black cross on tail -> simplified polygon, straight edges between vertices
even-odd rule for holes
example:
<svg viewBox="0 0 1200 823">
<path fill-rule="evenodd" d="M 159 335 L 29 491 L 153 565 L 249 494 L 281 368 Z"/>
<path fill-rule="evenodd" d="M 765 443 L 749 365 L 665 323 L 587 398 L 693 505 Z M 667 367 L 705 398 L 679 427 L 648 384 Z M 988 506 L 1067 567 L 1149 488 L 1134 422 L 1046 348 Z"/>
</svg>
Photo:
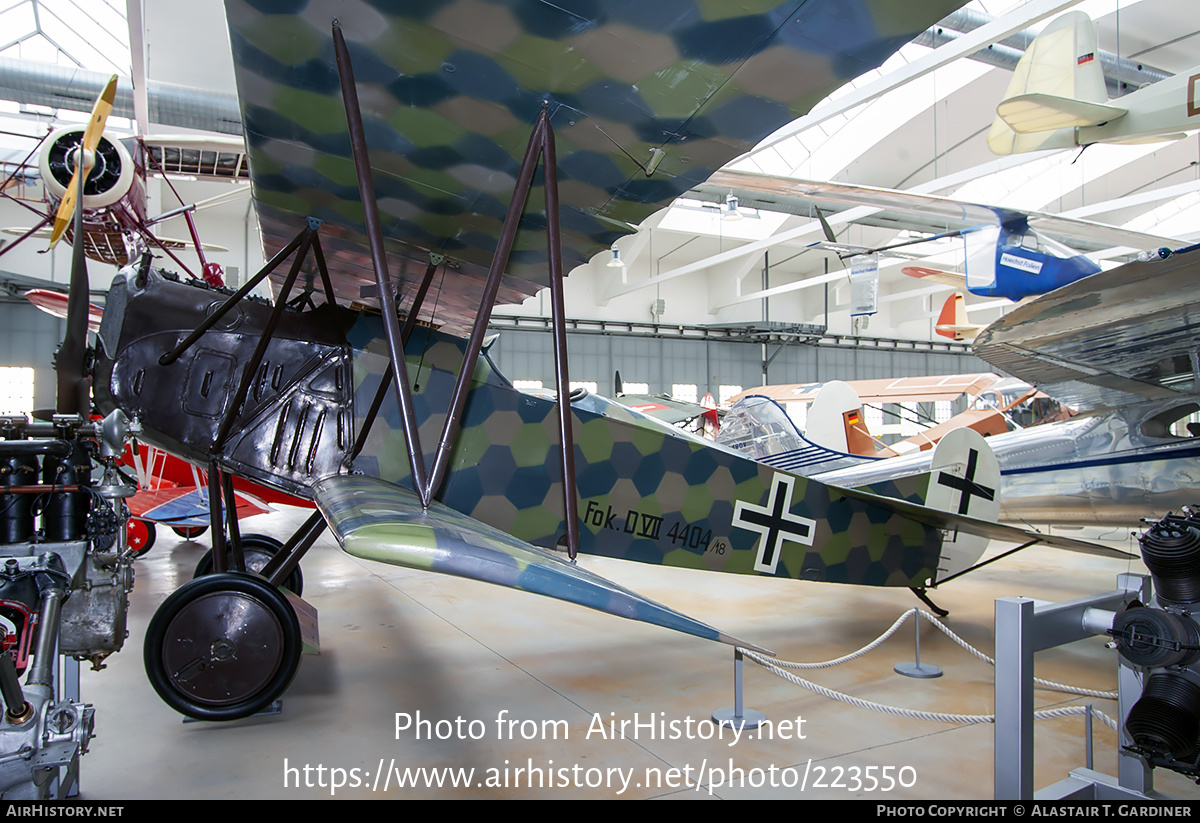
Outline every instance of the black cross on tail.
<svg viewBox="0 0 1200 823">
<path fill-rule="evenodd" d="M 973 495 L 989 501 L 995 500 L 995 489 L 974 482 L 979 453 L 977 449 L 971 448 L 969 453 L 965 477 L 961 478 L 948 472 L 940 471 L 938 475 L 937 483 L 957 490 L 961 493 L 957 514 L 968 514 L 970 500 Z"/>
</svg>

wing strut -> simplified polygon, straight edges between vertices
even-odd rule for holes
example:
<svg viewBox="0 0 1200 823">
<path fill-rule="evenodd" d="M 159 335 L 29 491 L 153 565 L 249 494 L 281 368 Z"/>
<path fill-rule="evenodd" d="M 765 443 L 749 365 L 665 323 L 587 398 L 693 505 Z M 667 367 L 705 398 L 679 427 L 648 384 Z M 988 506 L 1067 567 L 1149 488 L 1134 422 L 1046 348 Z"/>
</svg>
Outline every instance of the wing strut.
<svg viewBox="0 0 1200 823">
<path fill-rule="evenodd" d="M 389 362 L 353 447 L 346 457 L 346 466 L 350 466 L 352 462 L 361 452 L 388 391 L 394 375 L 392 367 Z M 431 260 L 427 268 L 422 282 L 416 294 L 412 305 L 400 334 L 402 348 L 406 345 L 415 325 L 418 314 L 421 308 L 438 265 Z"/>
<path fill-rule="evenodd" d="M 560 431 L 561 435 L 565 517 L 569 555 L 574 560 L 578 545 L 578 524 L 565 335 L 555 144 L 548 111 L 544 105 L 530 138 L 487 277 L 481 302 L 465 351 L 463 363 L 452 394 L 447 415 L 428 473 L 419 438 L 398 317 L 394 311 L 382 311 L 401 415 L 414 486 L 423 509 L 428 509 L 444 481 L 468 391 L 502 278 L 512 250 L 520 220 L 539 160 L 543 162 Z M 338 21 L 334 20 L 332 34 L 360 195 L 381 307 L 392 291 L 366 140 L 350 55 Z"/>
</svg>

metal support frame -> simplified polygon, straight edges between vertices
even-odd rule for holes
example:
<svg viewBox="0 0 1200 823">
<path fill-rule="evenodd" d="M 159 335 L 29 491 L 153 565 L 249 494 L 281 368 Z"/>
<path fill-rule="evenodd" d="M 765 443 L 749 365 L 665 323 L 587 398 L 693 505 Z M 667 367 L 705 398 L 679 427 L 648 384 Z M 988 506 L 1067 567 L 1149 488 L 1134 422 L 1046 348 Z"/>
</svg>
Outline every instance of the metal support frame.
<svg viewBox="0 0 1200 823">
<path fill-rule="evenodd" d="M 230 403 L 210 450 L 215 456 L 220 453 L 243 404 L 287 303 L 288 297 L 302 266 L 316 229 L 311 224 L 302 231 L 300 243 L 287 276 L 249 362 L 243 370 L 241 381 Z"/>
<path fill-rule="evenodd" d="M 1132 598 L 1149 598 L 1148 579 L 1141 575 L 1119 574 L 1115 591 L 1060 603 L 1039 603 L 1025 598 L 1007 597 L 995 600 L 995 650 L 994 797 L 998 800 L 1034 800 L 1033 777 L 1034 741 L 1034 653 L 1097 634 L 1084 615 L 1094 609 L 1115 611 Z M 1075 770 L 1067 781 L 1038 793 L 1040 799 L 1098 799 L 1100 790 L 1108 797 L 1130 799 L 1152 794 L 1150 771 L 1141 758 L 1119 751 L 1119 785 L 1107 785 L 1111 779 L 1097 780 L 1090 771 L 1084 780 L 1079 776 L 1087 770 Z M 1127 740 L 1122 723 L 1142 691 L 1136 670 L 1122 662 L 1118 672 L 1120 740 Z"/>
<path fill-rule="evenodd" d="M 160 365 L 169 365 L 174 362 L 205 333 L 219 322 L 229 310 L 246 296 L 307 240 L 308 236 L 320 225 L 321 221 L 310 218 L 307 226 L 283 248 L 267 262 L 259 272 L 251 278 L 193 330 L 188 336 L 170 351 L 162 355 L 159 360 Z"/>
<path fill-rule="evenodd" d="M 162 178 L 181 205 L 185 206 L 181 212 L 187 225 L 200 265 L 201 277 L 197 278 L 183 262 L 155 236 L 147 230 L 142 232 L 143 236 L 151 240 L 165 252 L 194 279 L 201 279 L 210 285 L 221 285 L 220 280 L 213 281 L 209 279 L 209 268 L 192 214 L 195 209 L 195 205 L 187 206 L 171 182 L 165 170 L 154 155 L 146 147 L 144 141 L 139 139 L 143 154 L 162 176 Z"/>
<path fill-rule="evenodd" d="M 195 280 L 201 279 L 166 245 L 152 233 L 148 231 L 144 231 L 139 233 L 143 240 L 148 240 L 162 251 L 187 273 L 188 276 Z"/>
<path fill-rule="evenodd" d="M 920 633 L 921 613 L 919 609 L 914 609 L 914 628 L 915 662 L 902 662 L 894 665 L 893 669 L 897 673 L 907 677 L 923 679 L 931 679 L 943 676 L 943 670 L 939 667 L 929 664 L 922 664 L 920 656 Z"/>
<path fill-rule="evenodd" d="M 50 223 L 52 218 L 48 216 L 44 216 L 32 227 L 22 234 L 19 238 L 12 242 L 7 244 L 3 249 L 0 249 L 0 254 L 6 253 L 29 237 L 33 235 L 47 224 Z"/>
<path fill-rule="evenodd" d="M 213 568 L 214 573 L 221 573 L 229 570 L 224 527 L 223 510 L 220 492 L 220 480 L 221 474 L 218 462 L 214 459 L 209 462 L 206 488 L 208 496 L 210 524 L 212 539 L 212 546 Z"/>
<path fill-rule="evenodd" d="M 232 570 L 242 572 L 246 571 L 244 556 L 238 521 L 236 502 L 233 485 L 233 476 L 228 472 L 222 472 L 218 469 L 221 483 L 220 490 L 224 505 L 225 513 L 225 522 L 231 547 Z M 214 492 L 210 488 L 210 495 Z"/>
<path fill-rule="evenodd" d="M 561 441 L 565 516 L 569 554 L 573 560 L 578 550 L 578 524 L 565 334 L 555 146 L 549 114 L 545 104 L 534 127 L 520 169 L 485 284 L 479 308 L 464 353 L 463 362 L 448 404 L 447 416 L 428 469 L 417 428 L 413 399 L 404 356 L 404 340 L 396 313 L 386 306 L 392 290 L 385 248 L 351 58 L 339 22 L 335 19 L 331 28 L 361 201 L 364 209 L 366 232 L 380 301 L 414 488 L 424 509 L 437 497 L 449 467 L 450 456 L 461 424 L 461 416 L 505 268 L 509 260 L 539 158 L 544 168 L 550 286 L 552 293 L 555 336 L 555 354 Z M 408 318 L 414 323 L 415 311 Z"/>
</svg>

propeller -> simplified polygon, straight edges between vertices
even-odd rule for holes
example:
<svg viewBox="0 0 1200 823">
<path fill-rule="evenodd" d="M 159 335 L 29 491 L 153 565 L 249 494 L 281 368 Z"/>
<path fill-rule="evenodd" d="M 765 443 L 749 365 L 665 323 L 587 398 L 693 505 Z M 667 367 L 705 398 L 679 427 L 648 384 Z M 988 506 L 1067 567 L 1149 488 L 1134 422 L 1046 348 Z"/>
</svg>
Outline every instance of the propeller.
<svg viewBox="0 0 1200 823">
<path fill-rule="evenodd" d="M 103 133 L 105 123 L 114 106 L 117 81 L 117 75 L 114 74 L 96 99 L 82 142 L 77 151 L 74 171 L 70 181 L 65 190 L 54 219 L 49 248 L 53 248 L 61 238 L 76 211 L 77 202 L 82 200 L 82 183 L 87 178 L 95 164 L 95 152 Z"/>
<path fill-rule="evenodd" d="M 51 249 L 62 236 L 68 220 L 74 217 L 70 286 L 68 294 L 66 332 L 56 359 L 56 367 L 58 382 L 57 407 L 58 413 L 86 415 L 90 410 L 90 388 L 85 373 L 89 304 L 89 281 L 84 250 L 83 211 L 78 205 L 82 202 L 84 182 L 95 164 L 95 150 L 103 133 L 105 121 L 112 110 L 115 97 L 117 78 L 114 74 L 97 99 L 76 158 L 75 170 L 56 214 L 50 245 Z"/>
</svg>

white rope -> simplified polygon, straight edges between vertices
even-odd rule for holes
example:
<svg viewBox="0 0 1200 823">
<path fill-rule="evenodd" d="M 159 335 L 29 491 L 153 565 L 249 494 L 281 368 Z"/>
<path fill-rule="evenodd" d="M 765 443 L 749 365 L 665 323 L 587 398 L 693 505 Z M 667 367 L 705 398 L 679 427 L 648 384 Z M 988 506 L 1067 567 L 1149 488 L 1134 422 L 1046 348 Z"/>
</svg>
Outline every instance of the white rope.
<svg viewBox="0 0 1200 823">
<path fill-rule="evenodd" d="M 794 675 L 754 652 L 742 649 L 743 654 L 757 664 L 788 681 L 828 698 L 854 706 L 894 716 L 964 725 L 979 724 L 994 724 L 995 715 L 966 715 L 930 712 L 901 708 L 864 700 L 826 688 Z M 1033 716 L 1038 719 L 1047 719 L 1086 714 L 1089 708 L 1085 706 L 1072 706 L 1036 711 Z M 1116 722 L 1102 712 L 1092 709 L 1092 714 L 1116 731 Z"/>
<path fill-rule="evenodd" d="M 801 670 L 829 668 L 855 659 L 876 648 L 888 639 L 912 616 L 920 614 L 959 646 L 972 655 L 994 667 L 995 663 L 994 659 L 970 645 L 930 613 L 918 608 L 914 608 L 903 613 L 884 634 L 865 646 L 854 652 L 835 659 L 814 663 L 806 663 L 787 661 L 772 661 L 775 667 Z M 1035 684 L 1047 689 L 1102 699 L 1117 700 L 1116 692 L 1101 691 L 1072 686 L 1034 677 Z"/>
<path fill-rule="evenodd" d="M 864 700 L 826 688 L 792 674 L 784 669 L 818 669 L 829 668 L 858 658 L 878 647 L 888 639 L 912 616 L 921 615 L 963 649 L 994 667 L 994 659 L 970 645 L 932 615 L 918 608 L 913 608 L 900 616 L 889 629 L 872 642 L 854 652 L 831 660 L 811 663 L 771 660 L 747 649 L 739 648 L 741 653 L 759 665 L 786 680 L 828 698 L 854 706 L 890 715 L 967 725 L 995 722 L 995 715 L 964 715 L 921 711 L 885 705 Z M 1036 684 L 1047 689 L 1080 695 L 1113 700 L 1117 699 L 1117 693 L 1086 689 L 1037 678 L 1033 678 Z M 1072 706 L 1038 711 L 1034 713 L 1035 718 L 1045 719 L 1085 714 L 1089 707 Z M 1112 729 L 1117 730 L 1116 722 L 1103 713 L 1093 709 L 1091 713 Z"/>
</svg>

